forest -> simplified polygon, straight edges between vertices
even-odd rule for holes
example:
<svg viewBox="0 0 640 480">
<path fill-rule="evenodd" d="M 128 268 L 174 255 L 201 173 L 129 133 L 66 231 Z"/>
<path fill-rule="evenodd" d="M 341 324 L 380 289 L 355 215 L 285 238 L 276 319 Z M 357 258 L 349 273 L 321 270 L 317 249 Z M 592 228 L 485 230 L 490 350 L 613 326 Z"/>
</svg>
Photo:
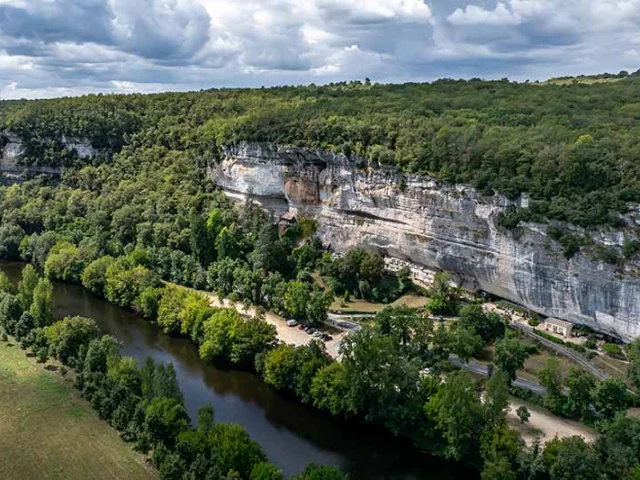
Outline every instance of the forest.
<svg viewBox="0 0 640 480">
<path fill-rule="evenodd" d="M 640 475 L 640 421 L 624 412 L 635 401 L 617 381 L 593 383 L 579 374 L 560 380 L 552 366 L 548 367 L 549 408 L 566 416 L 591 422 L 601 434 L 593 445 L 575 437 L 526 446 L 506 422 L 511 384 L 526 355 L 505 328 L 504 320 L 460 299 L 442 275 L 431 288 L 425 310 L 390 308 L 382 311 L 370 325 L 343 341 L 341 363 L 328 357 L 321 342 L 298 348 L 278 344 L 275 331 L 259 314 L 266 309 L 311 324 L 322 323 L 336 294 L 389 303 L 413 287 L 406 271 L 387 273 L 381 256 L 358 248 L 336 259 L 313 236 L 315 225 L 309 218 L 283 229 L 251 200 L 236 206 L 206 178 L 204 164 L 219 160 L 221 146 L 241 141 L 269 141 L 339 151 L 364 161 L 363 168 L 392 163 L 405 172 L 426 173 L 446 182 L 466 182 L 490 194 L 494 190 L 513 198 L 525 192 L 531 197 L 530 207 L 513 213 L 511 223 L 531 218 L 564 220 L 583 226 L 620 225 L 621 215 L 640 195 L 637 172 L 640 79 L 630 75 L 614 83 L 549 85 L 444 80 L 431 84 L 375 85 L 365 82 L 252 90 L 220 90 L 179 94 L 104 96 L 0 104 L 4 127 L 24 138 L 27 150 L 22 162 L 66 166 L 61 179 L 39 176 L 0 189 L 0 259 L 29 262 L 17 290 L 0 276 L 0 327 L 43 361 L 53 357 L 78 371 L 77 387 L 96 410 L 140 450 L 149 453 L 162 478 L 277 479 L 279 473 L 265 463 L 264 453 L 238 428 L 214 423 L 212 411 L 204 410 L 197 425 L 190 425 L 170 367 L 149 364 L 140 370 L 118 354 L 115 339 L 100 337 L 92 319 L 51 317 L 51 281 L 77 283 L 119 307 L 135 310 L 170 335 L 191 338 L 205 360 L 254 371 L 270 386 L 335 416 L 375 423 L 435 454 L 475 466 L 486 480 L 547 479 L 637 479 Z M 451 353 L 467 361 L 489 342 L 496 342 L 496 375 L 481 383 L 448 364 Z M 260 307 L 256 318 L 245 318 L 236 310 L 212 308 L 206 298 L 185 286 Z M 85 160 L 63 148 L 62 137 L 88 139 L 100 154 Z M 311 466 L 301 479 L 342 478 L 338 471 Z M 635 346 L 631 380 L 640 383 L 640 346 Z M 429 315 L 459 315 L 451 330 Z"/>
<path fill-rule="evenodd" d="M 639 137 L 640 103 L 640 74 L 618 76 L 615 82 L 545 84 L 474 80 L 441 80 L 428 84 L 381 85 L 358 81 L 316 86 L 216 90 L 152 95 L 96 96 L 50 100 L 1 102 L 0 121 L 5 129 L 16 133 L 26 141 L 25 163 L 76 165 L 84 162 L 62 147 L 62 137 L 86 139 L 100 152 L 94 162 L 110 159 L 113 153 L 148 148 L 163 148 L 196 158 L 201 164 L 219 158 L 222 146 L 245 141 L 269 142 L 337 151 L 365 162 L 361 166 L 394 165 L 404 172 L 427 174 L 444 182 L 469 184 L 490 196 L 495 191 L 514 199 L 524 193 L 531 199 L 528 207 L 512 214 L 506 226 L 524 220 L 560 220 L 584 227 L 623 225 L 629 206 L 640 201 Z"/>
</svg>

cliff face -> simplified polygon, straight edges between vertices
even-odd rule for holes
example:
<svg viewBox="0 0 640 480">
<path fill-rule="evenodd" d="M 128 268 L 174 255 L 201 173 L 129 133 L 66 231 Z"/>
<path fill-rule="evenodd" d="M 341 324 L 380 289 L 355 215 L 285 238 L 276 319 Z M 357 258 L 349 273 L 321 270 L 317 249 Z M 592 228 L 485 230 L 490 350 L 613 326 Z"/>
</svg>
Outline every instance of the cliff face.
<svg viewBox="0 0 640 480">
<path fill-rule="evenodd" d="M 62 171 L 62 167 L 53 167 L 37 165 L 23 165 L 21 161 L 25 154 L 26 147 L 22 138 L 13 132 L 9 131 L 0 132 L 0 171 L 7 178 L 9 182 L 19 181 L 23 178 L 25 174 L 32 175 L 39 174 L 56 175 L 60 175 Z M 88 159 L 94 157 L 96 153 L 88 140 L 74 138 L 62 136 L 59 142 L 69 151 L 74 151 L 78 158 L 83 159 Z"/>
<path fill-rule="evenodd" d="M 319 222 L 318 235 L 336 251 L 343 251 L 359 245 L 376 248 L 386 255 L 410 262 L 416 266 L 452 272 L 466 287 L 486 291 L 525 306 L 540 313 L 587 325 L 629 340 L 640 335 L 640 277 L 628 272 L 617 272 L 614 266 L 593 260 L 582 253 L 568 260 L 563 256 L 561 247 L 546 235 L 546 226 L 532 223 L 523 225 L 516 235 L 498 228 L 495 221 L 499 212 L 512 203 L 500 196 L 482 197 L 472 188 L 461 186 L 445 186 L 427 177 L 403 175 L 387 168 L 368 169 L 360 161 L 358 165 L 343 156 L 300 149 L 245 144 L 226 149 L 223 161 L 209 167 L 209 176 L 231 195 L 244 196 L 250 194 L 278 215 L 290 210 L 298 214 L 316 218 Z M 611 245 L 622 243 L 622 234 L 593 233 L 595 241 Z"/>
</svg>

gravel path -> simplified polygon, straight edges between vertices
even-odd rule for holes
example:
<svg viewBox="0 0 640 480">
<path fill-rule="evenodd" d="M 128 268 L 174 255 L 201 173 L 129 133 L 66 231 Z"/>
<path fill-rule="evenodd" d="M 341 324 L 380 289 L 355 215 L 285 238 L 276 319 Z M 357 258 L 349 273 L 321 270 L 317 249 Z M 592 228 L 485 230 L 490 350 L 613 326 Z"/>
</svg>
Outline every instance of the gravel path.
<svg viewBox="0 0 640 480">
<path fill-rule="evenodd" d="M 307 345 L 312 340 L 312 336 L 301 330 L 296 327 L 288 327 L 286 324 L 286 319 L 271 312 L 266 312 L 264 320 L 276 327 L 278 339 L 286 343 L 296 346 Z M 216 294 L 200 291 L 200 293 L 207 296 L 212 306 L 220 308 L 233 308 L 244 314 L 251 316 L 256 316 L 256 309 L 252 306 L 247 309 L 241 302 L 233 302 L 228 299 L 220 300 Z M 344 336 L 343 332 L 338 333 L 333 331 L 329 332 L 327 331 L 334 339 L 325 343 L 327 351 L 333 358 L 338 358 L 340 345 L 341 341 Z M 326 331 L 326 328 L 320 328 L 321 331 Z"/>
<path fill-rule="evenodd" d="M 555 416 L 530 404 L 516 400 L 512 400 L 510 409 L 508 413 L 508 419 L 511 426 L 520 433 L 523 439 L 528 445 L 532 444 L 537 435 L 544 444 L 555 437 L 562 438 L 573 436 L 582 436 L 587 442 L 593 442 L 596 437 L 596 433 L 584 425 L 577 422 Z M 525 425 L 521 425 L 520 421 L 515 412 L 517 408 L 523 405 L 527 407 L 531 415 L 529 420 Z"/>
</svg>

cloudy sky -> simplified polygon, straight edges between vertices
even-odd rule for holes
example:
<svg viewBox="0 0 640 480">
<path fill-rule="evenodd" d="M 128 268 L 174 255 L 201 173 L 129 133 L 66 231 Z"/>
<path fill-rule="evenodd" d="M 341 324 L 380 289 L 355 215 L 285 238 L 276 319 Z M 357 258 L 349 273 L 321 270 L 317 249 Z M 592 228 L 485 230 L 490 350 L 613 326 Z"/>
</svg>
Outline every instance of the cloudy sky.
<svg viewBox="0 0 640 480">
<path fill-rule="evenodd" d="M 214 87 L 320 83 L 369 77 L 382 82 L 433 80 L 440 77 L 542 79 L 554 76 L 624 70 L 634 71 L 640 68 L 640 0 L 109 0 L 0 0 L 0 98 L 11 98 L 74 95 L 92 92 L 114 92 L 188 90 Z"/>
</svg>

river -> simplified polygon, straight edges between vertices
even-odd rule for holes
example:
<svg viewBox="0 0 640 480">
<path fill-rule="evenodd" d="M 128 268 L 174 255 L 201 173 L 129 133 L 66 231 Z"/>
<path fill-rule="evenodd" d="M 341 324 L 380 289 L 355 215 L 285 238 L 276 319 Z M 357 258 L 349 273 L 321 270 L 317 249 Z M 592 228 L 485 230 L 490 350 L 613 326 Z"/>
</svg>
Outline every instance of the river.
<svg viewBox="0 0 640 480">
<path fill-rule="evenodd" d="M 157 362 L 173 362 L 190 417 L 194 419 L 199 408 L 208 404 L 215 408 L 216 420 L 236 423 L 244 427 L 251 437 L 260 444 L 272 462 L 282 469 L 287 477 L 298 473 L 309 463 L 334 464 L 350 475 L 350 480 L 451 480 L 461 478 L 472 480 L 479 478 L 478 473 L 459 464 L 447 462 L 419 451 L 406 442 L 397 439 L 387 433 L 356 422 L 343 422 L 270 389 L 258 376 L 248 372 L 219 368 L 199 359 L 197 347 L 188 340 L 173 338 L 163 334 L 158 327 L 135 314 L 116 307 L 94 296 L 80 286 L 54 283 L 55 318 L 76 315 L 94 318 L 104 333 L 113 334 L 123 343 L 122 353 L 143 362 L 149 356 Z M 6 273 L 12 281 L 18 282 L 23 263 L 0 263 L 0 270 Z"/>
</svg>

